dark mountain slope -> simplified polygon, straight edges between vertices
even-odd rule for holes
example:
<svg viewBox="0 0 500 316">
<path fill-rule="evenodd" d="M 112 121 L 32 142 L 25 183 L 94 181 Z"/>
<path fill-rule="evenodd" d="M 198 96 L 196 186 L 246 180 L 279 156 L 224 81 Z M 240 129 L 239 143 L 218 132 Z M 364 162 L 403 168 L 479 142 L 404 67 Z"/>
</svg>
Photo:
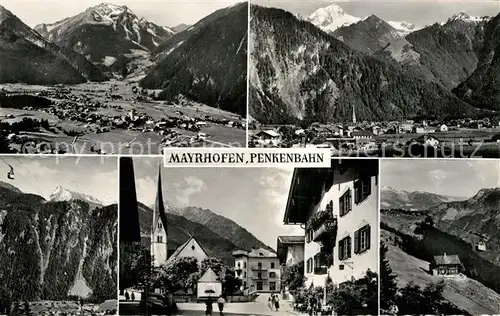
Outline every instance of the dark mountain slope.
<svg viewBox="0 0 500 316">
<path fill-rule="evenodd" d="M 242 3 L 212 14 L 208 19 L 208 23 L 203 22 L 201 26 L 197 24 L 188 30 L 180 33 L 173 41 L 169 41 L 161 48 L 164 53 L 156 52 L 163 57 L 158 65 L 141 81 L 141 85 L 146 88 L 164 89 L 160 97 L 168 100 L 176 97 L 181 94 L 196 101 L 241 115 L 246 115 L 246 97 L 247 41 L 248 3 Z"/>
<path fill-rule="evenodd" d="M 292 14 L 280 9 L 259 7 L 254 5 L 251 9 L 252 13 L 251 28 L 253 48 L 250 58 L 250 115 L 263 123 L 281 124 L 300 121 L 313 122 L 347 121 L 351 119 L 353 105 L 356 110 L 356 117 L 361 120 L 387 120 L 413 117 L 417 116 L 460 117 L 475 115 L 477 111 L 436 84 L 428 83 L 406 75 L 399 66 L 354 51 L 344 44 L 308 22 L 299 20 Z"/>
<path fill-rule="evenodd" d="M 455 89 L 455 93 L 460 97 L 479 108 L 484 108 L 496 110 L 500 110 L 500 14 L 488 22 L 484 28 L 484 44 L 479 53 L 479 60 L 476 69 L 472 75 Z"/>
<path fill-rule="evenodd" d="M 39 47 L 27 40 L 18 36 L 8 29 L 0 25 L 0 82 L 5 83 L 15 83 L 19 82 L 31 84 L 55 84 L 59 83 L 70 84 L 81 83 L 87 80 L 82 76 L 63 59 L 59 58 L 50 52 Z"/>
<path fill-rule="evenodd" d="M 232 251 L 240 249 L 230 241 L 222 237 L 205 226 L 201 224 L 188 220 L 184 217 L 172 214 L 167 214 L 168 222 L 167 233 L 168 239 L 167 243 L 170 254 L 173 251 L 185 242 L 193 235 L 204 249 L 208 255 L 219 258 L 227 264 L 231 265 L 235 264 L 232 255 Z M 143 241 L 149 248 L 153 210 L 139 202 L 139 218 L 141 230 L 141 234 L 143 237 Z"/>
<path fill-rule="evenodd" d="M 229 240 L 241 249 L 249 251 L 253 248 L 264 248 L 272 251 L 272 249 L 259 240 L 252 234 L 242 227 L 233 221 L 223 216 L 218 215 L 208 209 L 204 209 L 196 207 L 188 207 L 184 208 L 169 208 L 169 211 L 175 214 L 182 216 L 191 221 L 204 225 L 224 238 Z"/>
<path fill-rule="evenodd" d="M 420 71 L 425 75 L 427 80 L 431 80 L 439 83 L 448 89 L 452 89 L 469 77 L 470 74 L 475 70 L 478 60 L 477 55 L 482 44 L 483 40 L 483 29 L 485 22 L 474 22 L 451 18 L 445 25 L 435 24 L 409 34 L 406 38 L 413 46 L 413 48 L 420 56 L 419 62 L 420 66 Z"/>
<path fill-rule="evenodd" d="M 38 299 L 53 300 L 67 299 L 71 295 L 79 295 L 86 296 L 90 293 L 93 300 L 100 301 L 116 298 L 117 234 L 117 206 L 113 205 L 96 209 L 91 211 L 87 203 L 81 201 L 63 202 L 48 202 L 39 196 L 21 193 L 2 186 L 0 192 L 0 276 L 1 281 L 0 290 L 6 290 L 17 299 L 34 300 Z"/>
<path fill-rule="evenodd" d="M 4 7 L 0 6 L 0 29 L 1 35 L 0 44 L 2 52 L 0 75 L 3 78 L 13 77 L 14 82 L 31 76 L 32 71 L 34 75 L 33 78 L 25 82 L 46 84 L 47 83 L 74 83 L 85 82 L 87 79 L 93 81 L 101 81 L 107 78 L 91 63 L 83 56 L 69 49 L 62 48 L 51 42 L 45 39 L 38 33 L 30 28 Z M 11 73 L 14 66 L 20 69 L 15 73 Z M 14 59 L 19 58 L 18 62 Z"/>
<path fill-rule="evenodd" d="M 352 48 L 367 54 L 373 54 L 383 49 L 392 42 L 404 39 L 391 25 L 374 15 L 372 15 L 367 18 L 349 26 L 343 26 L 336 30 L 333 34 L 337 38 L 347 44 Z"/>
</svg>

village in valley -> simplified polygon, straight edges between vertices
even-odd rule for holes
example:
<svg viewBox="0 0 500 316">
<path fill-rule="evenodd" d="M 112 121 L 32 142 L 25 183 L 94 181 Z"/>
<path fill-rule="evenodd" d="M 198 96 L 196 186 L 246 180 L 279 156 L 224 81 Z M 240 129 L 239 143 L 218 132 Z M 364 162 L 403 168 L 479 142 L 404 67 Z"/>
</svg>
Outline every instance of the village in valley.
<svg viewBox="0 0 500 316">
<path fill-rule="evenodd" d="M 329 148 L 334 156 L 359 156 L 402 157 L 415 156 L 419 157 L 423 155 L 423 148 L 428 148 L 434 150 L 435 154 L 427 153 L 428 157 L 453 156 L 462 155 L 476 157 L 497 157 L 500 153 L 500 120 L 491 120 L 487 118 L 478 120 L 470 118 L 457 120 L 424 120 L 418 121 L 410 120 L 379 122 L 357 122 L 353 112 L 353 118 L 351 123 L 327 124 L 314 123 L 304 128 L 296 125 L 261 125 L 255 122 L 249 124 L 249 147 L 268 148 Z"/>
<path fill-rule="evenodd" d="M 299 232 L 293 235 L 270 233 L 274 243 L 268 246 L 263 243 L 245 229 L 234 222 L 241 215 L 232 212 L 231 219 L 213 213 L 208 209 L 188 207 L 180 210 L 168 202 L 177 198 L 166 188 L 182 188 L 182 183 L 168 183 L 184 172 L 184 178 L 194 182 L 196 170 L 190 172 L 152 167 L 158 159 L 150 158 L 120 158 L 120 191 L 120 278 L 120 315 L 135 315 L 142 313 L 165 313 L 173 315 L 200 315 L 210 310 L 216 315 L 220 307 L 230 315 L 302 315 L 311 313 L 329 315 L 335 312 L 341 314 L 377 314 L 378 310 L 378 160 L 363 161 L 359 160 L 332 161 L 332 167 L 324 169 L 298 169 L 286 171 L 285 181 L 279 181 L 283 209 L 277 211 L 281 221 L 275 224 L 278 230 Z M 148 177 L 155 177 L 156 197 L 152 209 L 137 201 L 148 169 Z M 216 172 L 224 179 L 230 177 L 221 170 Z M 216 218 L 225 225 L 217 226 L 212 218 Z M 252 173 L 237 176 L 240 181 Z M 240 233 L 231 235 L 229 228 Z M 203 194 L 218 194 L 212 190 Z M 211 186 L 219 186 L 212 181 Z"/>
<path fill-rule="evenodd" d="M 47 10 L 46 3 L 34 1 L 31 6 L 18 3 L 7 3 L 0 7 L 1 46 L 5 48 L 0 63 L 0 153 L 39 154 L 162 154 L 165 147 L 246 147 L 246 52 L 248 4 L 244 2 L 233 5 L 229 2 L 208 6 L 195 14 L 184 15 L 185 9 L 191 4 L 165 1 L 159 8 L 146 9 L 137 3 L 130 6 L 149 15 L 142 18 L 126 5 L 106 3 L 94 5 L 90 2 L 82 2 L 67 12 L 56 6 L 50 10 L 50 14 L 32 14 L 38 5 Z M 156 23 L 170 23 L 169 19 L 180 25 L 174 26 L 160 25 Z M 168 10 L 164 17 L 158 18 L 157 11 Z M 231 23 L 231 31 L 222 25 Z M 155 16 L 157 22 L 150 21 L 149 16 Z M 209 32 L 210 36 L 199 36 Z M 169 12 L 179 11 L 176 15 Z"/>
<path fill-rule="evenodd" d="M 111 80 L 108 84 L 84 84 L 76 86 L 42 87 L 15 85 L 5 85 L 0 91 L 0 97 L 5 115 L 0 123 L 6 137 L 6 152 L 28 154 L 53 154 L 57 153 L 74 154 L 161 154 L 164 147 L 228 147 L 232 144 L 244 143 L 246 131 L 246 122 L 241 116 L 213 108 L 187 99 L 180 95 L 174 102 L 159 101 L 156 96 L 159 92 L 140 88 L 136 83 L 125 83 Z M 234 135 L 239 135 L 239 139 L 234 139 Z"/>
<path fill-rule="evenodd" d="M 385 3 L 356 3 L 311 1 L 299 7 L 289 2 L 255 0 L 251 9 L 250 33 L 254 39 L 249 61 L 249 147 L 272 148 L 329 148 L 334 156 L 349 157 L 370 157 L 500 158 L 500 116 L 496 83 L 496 64 L 488 56 L 494 56 L 499 41 L 495 36 L 499 21 L 499 6 L 493 1 L 475 3 L 469 2 L 458 9 L 452 2 L 444 4 L 436 0 L 424 3 L 403 1 L 392 5 Z"/>
</svg>

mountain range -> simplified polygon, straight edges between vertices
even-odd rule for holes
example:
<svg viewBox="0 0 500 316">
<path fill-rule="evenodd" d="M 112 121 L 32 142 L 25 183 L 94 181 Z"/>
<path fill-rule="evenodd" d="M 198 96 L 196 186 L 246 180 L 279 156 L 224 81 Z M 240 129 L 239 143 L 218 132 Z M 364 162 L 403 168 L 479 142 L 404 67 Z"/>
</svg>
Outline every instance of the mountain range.
<svg viewBox="0 0 500 316">
<path fill-rule="evenodd" d="M 250 60 L 250 115 L 260 122 L 277 124 L 350 121 L 354 106 L 357 119 L 374 121 L 422 117 L 472 117 L 491 116 L 497 105 L 495 80 L 497 29 L 499 18 L 473 17 L 463 13 L 454 15 L 446 21 L 420 28 L 405 22 L 385 21 L 375 15 L 359 18 L 348 15 L 337 4 L 320 9 L 304 20 L 284 10 L 252 5 L 251 33 L 254 40 Z M 486 95 L 492 100 L 475 102 L 474 91 L 482 98 Z M 481 93 L 485 89 L 493 93 Z"/>
<path fill-rule="evenodd" d="M 381 198 L 380 204 L 382 209 L 399 209 L 420 211 L 430 209 L 428 208 L 434 207 L 443 203 L 455 201 L 464 201 L 468 199 L 464 197 L 456 197 L 431 193 L 422 191 L 408 191 L 395 189 L 391 187 L 385 186 L 380 190 Z"/>
<path fill-rule="evenodd" d="M 62 47 L 78 52 L 92 62 L 114 69 L 120 69 L 134 57 L 140 56 L 148 53 L 173 35 L 175 31 L 167 27 L 158 25 L 136 15 L 126 6 L 122 6 L 106 3 L 102 3 L 96 6 L 91 7 L 79 14 L 54 23 L 37 25 L 34 29 L 47 39 Z"/>
<path fill-rule="evenodd" d="M 59 46 L 49 41 L 25 24 L 11 12 L 0 5 L 0 82 L 22 82 L 36 84 L 47 84 L 64 83 L 71 84 L 84 82 L 88 80 L 97 81 L 102 81 L 107 78 L 100 70 L 83 56 L 71 50 Z"/>
<path fill-rule="evenodd" d="M 21 297 L 28 300 L 63 300 L 73 296 L 87 297 L 93 300 L 102 301 L 116 298 L 117 262 L 117 205 L 102 206 L 92 209 L 87 202 L 71 198 L 66 194 L 64 201 L 51 201 L 37 195 L 24 193 L 10 184 L 0 183 L 0 277 L 3 281 L 0 285 L 0 292 L 5 295 L 12 295 L 17 298 Z"/>
<path fill-rule="evenodd" d="M 471 315 L 495 313 L 500 305 L 500 188 L 481 189 L 473 197 L 464 199 L 423 192 L 408 192 L 384 187 L 381 192 L 381 239 L 389 248 L 387 257 L 401 287 L 412 281 L 420 286 L 441 281 L 443 277 L 433 276 L 429 272 L 429 263 L 435 255 L 457 255 L 463 265 L 462 276 L 444 280 L 443 297 Z M 486 243 L 486 251 L 479 251 L 476 247 L 481 240 Z M 418 206 L 418 209 L 405 209 L 399 206 L 409 201 L 412 207 Z M 420 224 L 424 222 L 431 224 L 426 226 Z M 392 209 L 387 209 L 390 203 Z"/>
<path fill-rule="evenodd" d="M 143 87 L 151 89 L 162 89 L 161 98 L 169 99 L 176 98 L 180 93 L 190 98 L 208 105 L 242 115 L 246 115 L 247 58 L 248 22 L 248 3 L 244 2 L 216 11 L 163 43 L 153 52 L 153 56 L 158 62 L 144 79 L 140 83 Z"/>
<path fill-rule="evenodd" d="M 173 28 L 155 24 L 143 17 L 139 17 L 126 6 L 104 3 L 91 7 L 76 15 L 59 21 L 40 24 L 31 29 L 11 12 L 0 5 L 0 83 L 22 83 L 46 85 L 83 83 L 87 81 L 104 81 L 111 78 L 140 80 L 141 87 L 162 90 L 158 98 L 170 101 L 176 100 L 180 94 L 194 101 L 242 115 L 246 115 L 248 2 L 243 2 L 213 12 L 192 26 L 181 24 Z"/>
<path fill-rule="evenodd" d="M 250 250 L 254 248 L 264 247 L 270 249 L 250 233 L 229 219 L 218 215 L 209 210 L 194 207 L 178 208 L 173 208 L 169 207 L 167 211 L 167 233 L 168 239 L 167 243 L 169 253 L 172 253 L 192 236 L 200 243 L 209 256 L 216 257 L 222 260 L 230 266 L 234 266 L 234 259 L 231 253 L 236 250 Z M 149 245 L 153 211 L 150 207 L 138 202 L 139 210 L 139 221 L 144 244 Z"/>
<path fill-rule="evenodd" d="M 446 233 L 456 236 L 474 246 L 484 238 L 488 250 L 480 255 L 499 266 L 500 264 L 500 188 L 484 189 L 479 190 L 476 195 L 468 199 L 438 195 L 432 193 L 399 191 L 391 188 L 384 188 L 381 192 L 381 208 L 392 211 L 384 211 L 387 215 L 382 217 L 385 222 L 402 231 L 412 231 L 416 223 L 429 216 L 433 219 L 435 227 Z"/>
<path fill-rule="evenodd" d="M 323 30 L 331 33 L 342 27 L 346 27 L 357 23 L 367 19 L 353 16 L 348 14 L 339 6 L 335 4 L 332 4 L 325 7 L 320 8 L 313 12 L 306 20 L 319 27 Z M 388 23 L 398 31 L 401 35 L 405 35 L 417 29 L 414 24 L 404 21 L 389 21 Z"/>
</svg>

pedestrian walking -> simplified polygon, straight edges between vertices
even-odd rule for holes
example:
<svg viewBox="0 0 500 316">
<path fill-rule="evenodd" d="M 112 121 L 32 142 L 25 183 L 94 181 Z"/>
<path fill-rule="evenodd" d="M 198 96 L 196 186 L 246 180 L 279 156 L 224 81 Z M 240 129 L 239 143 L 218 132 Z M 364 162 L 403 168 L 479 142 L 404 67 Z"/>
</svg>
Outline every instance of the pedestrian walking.
<svg viewBox="0 0 500 316">
<path fill-rule="evenodd" d="M 133 291 L 131 294 L 131 300 L 134 301 L 135 301 L 135 295 Z"/>
<path fill-rule="evenodd" d="M 206 302 L 206 306 L 205 315 L 212 316 L 213 307 L 212 304 L 213 304 L 212 299 L 208 299 Z"/>
<path fill-rule="evenodd" d="M 314 296 L 311 296 L 309 299 L 309 315 L 311 316 L 315 315 L 316 309 L 316 300 Z"/>
<path fill-rule="evenodd" d="M 217 302 L 220 315 L 221 316 L 225 315 L 223 314 L 224 306 L 226 302 L 223 296 L 222 295 L 220 296 L 219 297 Z"/>
<path fill-rule="evenodd" d="M 278 295 L 275 295 L 275 307 L 276 311 L 279 311 L 280 306 L 279 302 L 279 298 Z"/>
<path fill-rule="evenodd" d="M 129 301 L 130 297 L 129 293 L 126 291 L 125 293 L 125 297 L 126 301 Z"/>
<path fill-rule="evenodd" d="M 273 310 L 273 295 L 270 295 L 268 299 L 268 306 L 271 311 Z"/>
</svg>

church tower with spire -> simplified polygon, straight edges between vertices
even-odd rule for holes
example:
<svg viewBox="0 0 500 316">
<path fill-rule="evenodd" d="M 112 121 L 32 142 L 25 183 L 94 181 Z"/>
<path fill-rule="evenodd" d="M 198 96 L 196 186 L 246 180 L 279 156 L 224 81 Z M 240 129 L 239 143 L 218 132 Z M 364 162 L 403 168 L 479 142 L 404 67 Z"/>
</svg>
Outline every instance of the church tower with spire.
<svg viewBox="0 0 500 316">
<path fill-rule="evenodd" d="M 354 123 L 356 123 L 355 107 L 353 102 L 352 113 L 352 123 L 356 124 Z"/>
<path fill-rule="evenodd" d="M 155 206 L 153 216 L 153 223 L 151 231 L 151 254 L 154 260 L 153 263 L 154 266 L 160 266 L 166 263 L 168 257 L 167 256 L 167 218 L 163 199 L 161 177 L 161 165 L 158 172 L 158 182 L 157 189 Z"/>
</svg>

